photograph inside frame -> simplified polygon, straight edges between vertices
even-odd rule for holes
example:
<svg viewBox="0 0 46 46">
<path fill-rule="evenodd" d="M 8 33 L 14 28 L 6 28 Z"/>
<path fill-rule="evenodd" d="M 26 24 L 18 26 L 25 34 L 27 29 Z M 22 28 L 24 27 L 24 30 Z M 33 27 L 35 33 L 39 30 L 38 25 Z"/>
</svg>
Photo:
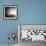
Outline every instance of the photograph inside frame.
<svg viewBox="0 0 46 46">
<path fill-rule="evenodd" d="M 6 5 L 6 7 L 4 4 L 4 19 L 17 19 L 17 6 L 16 6 L 12 5 L 14 6 L 10 5 Z"/>
<path fill-rule="evenodd" d="M 20 40 L 25 40 L 38 41 L 46 41 L 46 25 L 30 25 L 22 24 L 24 25 L 19 25 L 20 31 Z"/>
</svg>

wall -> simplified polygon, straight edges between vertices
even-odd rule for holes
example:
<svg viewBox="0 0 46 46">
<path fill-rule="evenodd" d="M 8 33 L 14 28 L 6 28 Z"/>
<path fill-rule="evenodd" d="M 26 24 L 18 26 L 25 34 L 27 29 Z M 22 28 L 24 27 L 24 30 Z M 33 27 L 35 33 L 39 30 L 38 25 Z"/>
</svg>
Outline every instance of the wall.
<svg viewBox="0 0 46 46">
<path fill-rule="evenodd" d="M 46 24 L 46 0 L 0 0 L 0 44 L 5 44 L 3 43 L 7 44 L 8 42 L 7 35 L 8 37 L 9 32 L 18 32 L 17 27 L 18 24 Z M 18 20 L 4 20 L 3 17 L 3 5 L 18 5 Z M 16 40 L 16 42 L 17 42 L 17 41 Z"/>
<path fill-rule="evenodd" d="M 20 12 L 21 12 L 20 19 L 21 24 L 46 24 L 46 20 L 45 22 L 46 18 L 46 0 L 21 0 L 20 3 L 20 7 L 21 5 L 20 9 L 21 7 Z"/>
<path fill-rule="evenodd" d="M 8 34 L 11 32 L 16 32 L 16 35 L 18 35 L 17 25 L 19 21 L 19 17 L 18 20 L 4 20 L 3 17 L 3 5 L 18 5 L 18 0 L 0 0 L 0 44 L 6 44 L 10 41 L 8 39 Z M 18 43 L 18 39 L 17 41 L 18 37 L 17 37 L 16 41 L 14 42 Z"/>
</svg>

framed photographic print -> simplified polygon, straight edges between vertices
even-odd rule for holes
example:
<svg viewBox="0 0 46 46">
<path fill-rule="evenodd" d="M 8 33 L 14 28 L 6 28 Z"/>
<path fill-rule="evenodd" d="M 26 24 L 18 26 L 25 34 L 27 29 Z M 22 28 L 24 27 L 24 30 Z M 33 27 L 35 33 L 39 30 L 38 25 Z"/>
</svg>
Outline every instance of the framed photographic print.
<svg viewBox="0 0 46 46">
<path fill-rule="evenodd" d="M 4 5 L 4 19 L 17 19 L 17 6 L 15 5 Z"/>
<path fill-rule="evenodd" d="M 18 27 L 18 33 L 20 33 L 18 36 L 18 37 L 20 40 L 19 41 L 25 40 L 38 41 L 46 41 L 46 25 L 42 25 L 41 23 L 41 25 L 37 24 L 19 24 Z M 20 36 L 20 37 L 19 38 L 19 36 Z"/>
</svg>

